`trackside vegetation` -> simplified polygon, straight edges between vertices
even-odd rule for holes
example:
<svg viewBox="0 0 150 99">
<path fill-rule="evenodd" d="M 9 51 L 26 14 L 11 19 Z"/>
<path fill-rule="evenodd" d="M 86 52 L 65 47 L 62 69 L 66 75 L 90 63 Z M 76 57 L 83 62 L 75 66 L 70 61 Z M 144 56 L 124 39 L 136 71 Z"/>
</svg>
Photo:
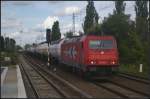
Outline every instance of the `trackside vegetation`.
<svg viewBox="0 0 150 99">
<path fill-rule="evenodd" d="M 16 64 L 17 62 L 17 50 L 22 49 L 20 46 L 16 45 L 16 41 L 14 39 L 7 37 L 4 38 L 3 36 L 0 36 L 0 61 L 2 66 L 8 65 L 7 66 L 11 65 L 11 66 Z"/>
<path fill-rule="evenodd" d="M 103 22 L 102 23 L 98 23 L 98 19 L 97 17 L 98 15 L 96 9 L 95 11 L 94 2 L 92 1 L 88 1 L 88 4 L 86 8 L 86 14 L 83 29 L 85 34 L 105 35 L 112 35 L 116 38 L 118 45 L 119 54 L 120 60 L 120 71 L 129 73 L 140 76 L 148 77 L 148 76 L 150 69 L 150 49 L 149 44 L 150 46 L 150 40 L 149 23 L 149 22 L 148 1 L 135 1 L 135 10 L 136 16 L 135 21 L 131 20 L 130 15 L 125 14 L 125 10 L 126 4 L 124 3 L 125 2 L 121 0 L 119 1 L 114 1 L 115 5 L 115 10 L 114 8 L 113 14 L 109 14 L 109 16 L 104 18 Z M 139 73 L 139 65 L 142 64 L 143 64 L 143 72 L 141 73 Z"/>
</svg>

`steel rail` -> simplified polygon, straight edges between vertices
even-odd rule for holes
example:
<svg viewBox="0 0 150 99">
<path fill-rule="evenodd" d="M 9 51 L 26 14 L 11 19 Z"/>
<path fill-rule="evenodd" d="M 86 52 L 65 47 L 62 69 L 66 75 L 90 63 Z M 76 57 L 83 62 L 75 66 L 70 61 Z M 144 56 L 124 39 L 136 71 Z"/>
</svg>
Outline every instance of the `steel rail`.
<svg viewBox="0 0 150 99">
<path fill-rule="evenodd" d="M 150 80 L 145 78 L 138 77 L 133 75 L 128 74 L 119 72 L 117 76 L 119 76 L 132 80 L 140 82 L 146 84 L 150 84 Z"/>
<path fill-rule="evenodd" d="M 32 63 L 29 64 L 32 64 L 36 65 L 36 67 L 37 67 L 45 73 L 49 75 L 54 77 L 55 79 L 59 79 L 58 80 L 71 88 L 76 92 L 82 95 L 81 96 L 81 97 L 90 98 L 92 98 L 92 96 L 82 91 L 73 85 L 71 84 L 67 81 L 63 79 L 56 75 L 55 75 L 49 71 L 48 71 L 44 69 L 38 64 L 34 62 L 33 64 L 33 61 L 34 60 L 32 60 Z M 26 58 L 28 57 L 26 56 L 25 56 Z M 29 59 L 30 63 L 31 61 L 31 60 L 30 61 Z"/>
<path fill-rule="evenodd" d="M 32 81 L 29 76 L 25 69 L 24 68 L 22 64 L 18 65 L 20 66 L 22 71 L 25 75 L 26 76 L 31 87 L 33 91 L 36 98 L 39 99 L 40 97 L 38 94 L 38 93 L 35 88 Z"/>
<path fill-rule="evenodd" d="M 54 83 L 46 77 L 44 76 L 46 75 L 44 75 L 38 70 L 33 66 L 34 65 L 28 62 L 28 65 L 29 63 L 31 67 L 43 78 L 45 79 L 43 80 L 45 80 L 56 89 L 58 93 L 62 95 L 63 97 L 68 98 L 69 98 L 68 94 L 63 91 Z"/>
<path fill-rule="evenodd" d="M 112 81 L 108 81 L 116 85 L 126 89 L 134 92 L 140 94 L 144 96 L 150 97 L 150 94 L 145 93 L 134 89 L 123 85 Z"/>
<path fill-rule="evenodd" d="M 115 94 L 116 94 L 121 97 L 126 99 L 129 98 L 128 96 L 123 94 L 119 92 L 109 88 L 105 86 L 100 84 L 100 83 L 95 82 L 92 84 L 94 84 L 107 90 Z"/>
</svg>

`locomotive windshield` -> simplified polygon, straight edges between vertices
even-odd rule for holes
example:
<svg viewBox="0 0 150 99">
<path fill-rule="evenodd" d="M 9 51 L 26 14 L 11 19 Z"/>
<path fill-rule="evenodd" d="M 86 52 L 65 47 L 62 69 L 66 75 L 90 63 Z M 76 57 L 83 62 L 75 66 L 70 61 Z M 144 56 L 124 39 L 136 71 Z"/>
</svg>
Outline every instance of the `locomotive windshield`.
<svg viewBox="0 0 150 99">
<path fill-rule="evenodd" d="M 113 40 L 90 40 L 89 43 L 89 47 L 92 49 L 112 49 L 113 47 Z"/>
</svg>

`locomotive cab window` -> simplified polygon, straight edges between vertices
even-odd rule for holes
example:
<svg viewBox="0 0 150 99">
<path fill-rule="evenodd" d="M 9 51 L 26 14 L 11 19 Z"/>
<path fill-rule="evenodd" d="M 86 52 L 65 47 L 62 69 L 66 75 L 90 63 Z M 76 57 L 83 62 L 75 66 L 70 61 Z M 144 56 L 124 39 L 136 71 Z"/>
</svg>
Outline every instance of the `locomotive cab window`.
<svg viewBox="0 0 150 99">
<path fill-rule="evenodd" d="M 113 40 L 90 40 L 89 43 L 89 48 L 92 49 L 112 49 L 113 47 Z"/>
</svg>

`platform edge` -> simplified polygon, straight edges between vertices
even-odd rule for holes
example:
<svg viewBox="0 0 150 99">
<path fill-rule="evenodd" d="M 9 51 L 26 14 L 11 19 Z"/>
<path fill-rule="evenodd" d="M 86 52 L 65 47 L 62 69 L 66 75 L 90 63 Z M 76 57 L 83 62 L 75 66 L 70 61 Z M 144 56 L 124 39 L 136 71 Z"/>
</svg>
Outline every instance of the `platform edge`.
<svg viewBox="0 0 150 99">
<path fill-rule="evenodd" d="M 3 67 L 1 68 L 5 68 L 1 75 L 1 86 L 3 86 L 3 83 L 5 79 L 7 71 L 8 71 L 8 67 Z"/>
<path fill-rule="evenodd" d="M 26 93 L 26 92 L 23 81 L 21 73 L 19 66 L 20 65 L 16 65 L 17 69 L 17 76 L 18 82 L 17 80 L 18 85 L 17 83 L 18 91 L 18 98 L 27 98 Z"/>
</svg>

